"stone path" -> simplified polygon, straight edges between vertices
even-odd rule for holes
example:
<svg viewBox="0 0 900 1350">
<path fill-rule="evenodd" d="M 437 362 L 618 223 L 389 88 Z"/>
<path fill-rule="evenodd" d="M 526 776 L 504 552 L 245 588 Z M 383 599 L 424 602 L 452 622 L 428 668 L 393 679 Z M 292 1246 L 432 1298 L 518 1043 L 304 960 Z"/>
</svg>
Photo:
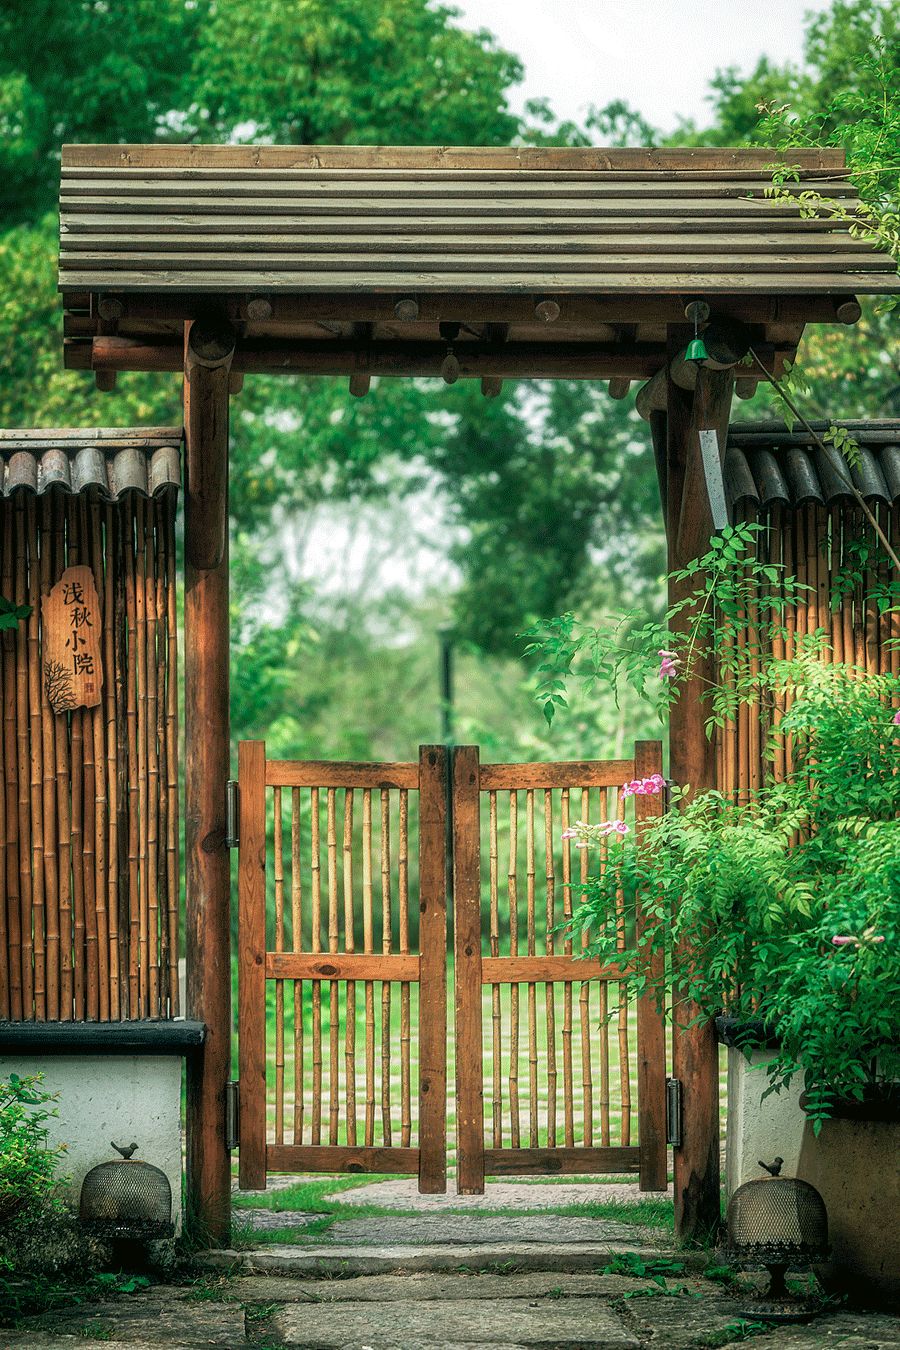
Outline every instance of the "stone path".
<svg viewBox="0 0 900 1350">
<path fill-rule="evenodd" d="M 743 1343 L 739 1299 L 719 1285 L 690 1275 L 669 1277 L 665 1293 L 646 1280 L 629 1275 L 524 1273 L 495 1274 L 457 1273 L 319 1280 L 264 1276 L 216 1276 L 186 1287 L 156 1286 L 108 1304 L 68 1307 L 15 1332 L 0 1332 L 1 1350 L 162 1350 L 249 1350 L 253 1346 L 274 1350 L 328 1350 L 332 1347 L 348 1350 L 422 1350 L 426 1347 L 460 1350 L 492 1345 L 497 1350 L 526 1350 L 531 1347 L 577 1350 L 690 1350 Z M 751 1339 L 755 1350 L 896 1350 L 900 1345 L 900 1319 L 878 1314 L 840 1312 L 802 1327 L 783 1327 Z"/>
<path fill-rule="evenodd" d="M 462 1209 L 474 1211 L 499 1208 L 520 1210 L 550 1208 L 556 1209 L 564 1206 L 603 1203 L 636 1204 L 647 1198 L 672 1198 L 673 1192 L 671 1184 L 667 1192 L 654 1193 L 649 1197 L 640 1191 L 636 1180 L 611 1181 L 607 1178 L 587 1178 L 579 1182 L 545 1182 L 487 1181 L 484 1195 L 420 1195 L 415 1176 L 379 1182 L 339 1193 L 327 1198 L 343 1206 L 374 1205 L 423 1213 Z"/>
<path fill-rule="evenodd" d="M 588 1217 L 551 1215 L 527 1216 L 512 1214 L 485 1217 L 446 1213 L 439 1218 L 429 1213 L 425 1215 L 335 1219 L 324 1234 L 314 1233 L 306 1240 L 300 1232 L 298 1238 L 317 1245 L 326 1243 L 350 1247 L 391 1246 L 426 1247 L 524 1244 L 563 1245 L 599 1244 L 638 1249 L 649 1246 L 656 1248 L 672 1246 L 671 1233 L 638 1225 Z M 297 1211 L 273 1211 L 265 1209 L 240 1210 L 242 1220 L 254 1231 L 267 1232 L 293 1228 L 302 1229 L 321 1222 L 323 1215 Z"/>
</svg>

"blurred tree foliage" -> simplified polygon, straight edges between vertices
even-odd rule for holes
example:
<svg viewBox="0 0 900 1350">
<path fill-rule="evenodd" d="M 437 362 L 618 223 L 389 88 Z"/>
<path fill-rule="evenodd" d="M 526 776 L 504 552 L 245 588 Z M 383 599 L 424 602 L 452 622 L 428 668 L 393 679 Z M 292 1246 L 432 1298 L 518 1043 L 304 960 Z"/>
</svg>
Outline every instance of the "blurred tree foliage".
<svg viewBox="0 0 900 1350">
<path fill-rule="evenodd" d="M 657 597 L 663 558 L 657 492 L 646 430 L 631 407 L 586 384 L 520 384 L 490 402 L 465 385 L 380 381 L 365 400 L 350 399 L 343 381 L 252 377 L 233 404 L 234 733 L 268 735 L 286 753 L 403 755 L 438 731 L 435 627 L 451 620 L 458 636 L 461 733 L 494 742 L 498 753 L 537 752 L 544 734 L 521 671 L 512 665 L 515 633 L 532 620 L 576 605 L 586 617 L 625 596 L 629 605 Z M 60 144 L 65 141 L 234 140 L 369 143 L 660 143 L 662 138 L 635 109 L 618 99 L 588 113 L 582 125 L 558 122 L 547 103 L 533 103 L 522 120 L 510 113 L 507 92 L 521 75 L 520 63 L 487 33 L 461 30 L 450 7 L 423 0 L 24 0 L 0 1 L 0 425 L 178 421 L 179 385 L 171 376 L 125 376 L 114 393 L 99 396 L 88 376 L 61 371 L 60 311 L 55 291 L 56 201 Z M 857 69 L 880 33 L 896 68 L 898 9 L 884 0 L 836 0 L 830 11 L 809 19 L 804 67 L 761 64 L 749 75 L 726 69 L 712 82 L 710 128 L 681 125 L 670 141 L 745 144 L 773 132 L 771 109 L 789 105 L 781 125 L 788 140 L 792 118 L 810 139 L 852 138 L 841 100 L 857 96 L 871 110 L 878 101 L 878 74 Z M 412 599 L 358 579 L 355 591 L 328 607 L 319 602 L 314 574 L 280 566 L 330 503 L 383 502 L 401 560 L 414 550 L 415 514 L 423 486 L 438 492 L 445 506 L 434 547 L 450 552 L 458 575 Z M 859 329 L 811 335 L 804 360 L 814 391 L 832 415 L 874 414 L 895 406 L 899 355 L 887 319 L 869 305 Z M 648 729 L 631 707 L 588 709 L 553 734 L 555 753 L 603 752 Z M 750 417 L 770 407 L 765 391 L 741 411 Z"/>
</svg>

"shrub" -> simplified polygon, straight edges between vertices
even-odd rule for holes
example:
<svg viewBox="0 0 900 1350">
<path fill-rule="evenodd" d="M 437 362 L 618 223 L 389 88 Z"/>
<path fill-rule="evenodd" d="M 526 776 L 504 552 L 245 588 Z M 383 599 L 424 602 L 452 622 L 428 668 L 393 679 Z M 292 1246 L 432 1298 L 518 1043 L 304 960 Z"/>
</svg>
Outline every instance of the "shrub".
<svg viewBox="0 0 900 1350">
<path fill-rule="evenodd" d="M 22 1077 L 12 1073 L 6 1082 L 0 1083 L 0 1225 L 6 1224 L 30 1208 L 41 1207 L 51 1199 L 56 1182 L 56 1170 L 63 1148 L 48 1148 L 47 1122 L 56 1113 L 50 1105 L 57 1098 L 41 1090 L 41 1075 Z"/>
</svg>

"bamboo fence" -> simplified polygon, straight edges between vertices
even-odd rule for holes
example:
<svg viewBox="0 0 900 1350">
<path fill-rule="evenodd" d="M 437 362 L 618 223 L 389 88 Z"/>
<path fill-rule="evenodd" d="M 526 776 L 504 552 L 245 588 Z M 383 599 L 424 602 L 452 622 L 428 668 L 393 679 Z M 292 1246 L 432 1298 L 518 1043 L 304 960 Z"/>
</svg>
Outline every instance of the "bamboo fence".
<svg viewBox="0 0 900 1350">
<path fill-rule="evenodd" d="M 176 494 L 173 488 L 148 499 L 131 491 L 108 503 L 93 488 L 74 496 L 53 488 L 39 496 L 24 490 L 0 500 L 0 594 L 31 607 L 31 617 L 0 639 L 0 688 L 3 698 L 3 729 L 0 738 L 0 1019 L 109 1021 L 174 1017 L 178 1011 L 179 852 L 178 847 L 178 720 L 175 537 Z M 90 566 L 100 604 L 103 687 L 99 706 L 54 714 L 42 682 L 42 602 L 68 565 Z"/>
<path fill-rule="evenodd" d="M 776 658 L 792 659 L 801 649 L 805 639 L 812 639 L 820 661 L 866 674 L 900 674 L 900 589 L 884 550 L 860 508 L 845 503 L 830 505 L 808 502 L 791 509 L 779 503 L 760 511 L 746 511 L 744 519 L 756 520 L 766 528 L 756 537 L 759 560 L 774 563 L 782 569 L 771 591 L 784 598 L 783 579 L 794 577 L 804 588 L 802 601 L 785 609 L 782 630 L 769 644 L 759 631 L 760 603 L 749 600 L 744 623 L 738 626 L 733 640 L 744 655 L 743 668 L 752 673 L 770 652 Z M 716 736 L 719 788 L 743 801 L 762 786 L 767 776 L 782 780 L 793 768 L 790 740 L 778 733 L 778 725 L 791 702 L 790 690 L 772 701 L 738 707 L 734 717 Z M 900 542 L 900 506 L 881 503 L 871 508 L 895 550 Z"/>
</svg>

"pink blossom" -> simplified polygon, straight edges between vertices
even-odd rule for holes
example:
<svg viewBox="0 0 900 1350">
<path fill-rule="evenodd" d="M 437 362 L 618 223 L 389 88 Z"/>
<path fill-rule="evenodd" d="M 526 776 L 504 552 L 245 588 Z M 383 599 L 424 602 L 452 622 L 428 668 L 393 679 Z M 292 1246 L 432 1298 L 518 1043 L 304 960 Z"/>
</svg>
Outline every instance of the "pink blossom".
<svg viewBox="0 0 900 1350">
<path fill-rule="evenodd" d="M 678 664 L 678 659 L 675 654 L 664 649 L 660 649 L 658 653 L 661 659 L 661 662 L 658 674 L 660 679 L 673 679 L 677 677 L 678 672 L 677 668 Z"/>
<path fill-rule="evenodd" d="M 608 837 L 609 835 L 616 834 L 623 836 L 629 832 L 629 827 L 626 822 L 620 820 L 614 821 L 601 822 L 597 827 L 597 831 L 599 835 Z"/>
<path fill-rule="evenodd" d="M 853 935 L 834 935 L 832 938 L 832 942 L 835 946 L 858 945 L 858 940 Z"/>
<path fill-rule="evenodd" d="M 633 780 L 623 785 L 622 794 L 625 798 L 635 795 L 655 795 L 662 791 L 665 785 L 665 781 L 661 775 L 657 773 L 645 778 Z"/>
<path fill-rule="evenodd" d="M 895 725 L 900 725 L 900 708 L 895 713 L 892 720 Z"/>
<path fill-rule="evenodd" d="M 578 838 L 579 831 L 575 828 L 571 827 L 563 831 L 561 836 L 562 840 L 569 840 Z"/>
</svg>

